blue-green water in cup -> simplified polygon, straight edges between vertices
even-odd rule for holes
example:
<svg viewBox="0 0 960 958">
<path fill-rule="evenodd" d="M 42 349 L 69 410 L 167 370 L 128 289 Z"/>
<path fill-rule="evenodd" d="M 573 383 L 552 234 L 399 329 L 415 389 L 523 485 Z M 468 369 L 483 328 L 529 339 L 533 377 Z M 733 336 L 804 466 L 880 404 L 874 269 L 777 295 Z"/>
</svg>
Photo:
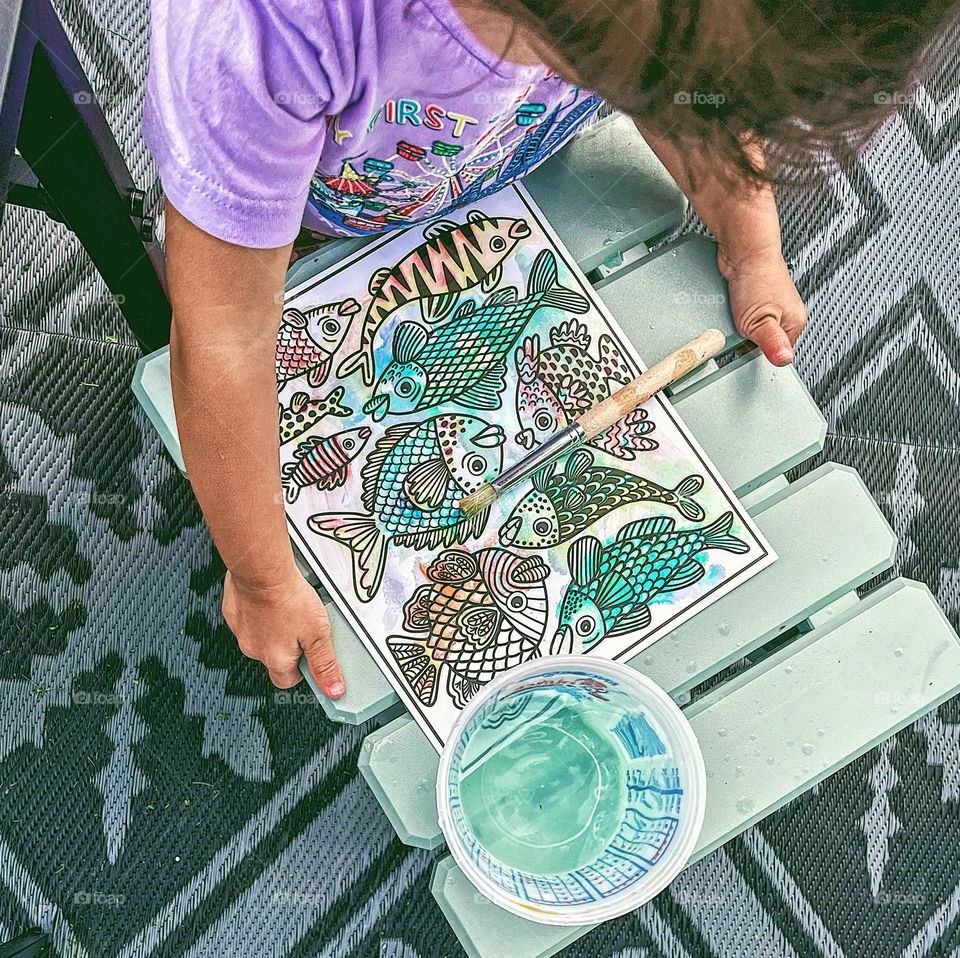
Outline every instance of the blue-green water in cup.
<svg viewBox="0 0 960 958">
<path fill-rule="evenodd" d="M 465 819 L 479 842 L 500 862 L 529 874 L 550 875 L 572 871 L 596 860 L 611 841 L 624 820 L 626 756 L 611 730 L 621 713 L 620 707 L 598 700 L 579 700 L 548 689 L 531 691 L 512 698 L 506 708 L 496 710 L 472 735 L 463 754 L 460 779 L 460 802 Z"/>
</svg>

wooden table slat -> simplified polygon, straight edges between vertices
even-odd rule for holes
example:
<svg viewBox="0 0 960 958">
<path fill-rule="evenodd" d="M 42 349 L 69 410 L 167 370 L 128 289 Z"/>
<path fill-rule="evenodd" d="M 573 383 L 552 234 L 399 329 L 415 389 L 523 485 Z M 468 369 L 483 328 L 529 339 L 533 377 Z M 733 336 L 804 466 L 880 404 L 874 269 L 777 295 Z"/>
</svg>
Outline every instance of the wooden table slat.
<svg viewBox="0 0 960 958">
<path fill-rule="evenodd" d="M 730 311 L 726 283 L 719 272 L 716 261 L 717 247 L 711 239 L 697 235 L 686 235 L 658 249 L 655 253 L 596 283 L 595 288 L 612 314 L 623 327 L 630 326 L 629 335 L 646 362 L 650 363 L 671 352 L 709 327 L 716 327 L 727 335 L 726 350 L 742 345 L 744 339 L 734 326 Z"/>
</svg>

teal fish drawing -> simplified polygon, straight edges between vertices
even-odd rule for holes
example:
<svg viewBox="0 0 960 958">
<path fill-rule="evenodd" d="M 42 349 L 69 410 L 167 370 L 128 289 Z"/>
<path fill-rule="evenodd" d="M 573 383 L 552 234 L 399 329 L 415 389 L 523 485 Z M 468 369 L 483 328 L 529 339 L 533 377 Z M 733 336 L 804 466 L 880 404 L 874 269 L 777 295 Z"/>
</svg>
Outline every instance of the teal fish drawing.
<svg viewBox="0 0 960 958">
<path fill-rule="evenodd" d="M 470 416 L 448 414 L 419 422 L 391 425 L 368 456 L 361 470 L 361 502 L 370 514 L 354 513 L 317 514 L 309 518 L 306 525 L 314 532 L 346 545 L 352 553 L 354 587 L 360 601 L 370 601 L 381 586 L 389 542 L 418 549 L 461 544 L 482 534 L 489 514 L 489 508 L 468 519 L 459 510 L 460 499 L 500 474 L 505 435 L 501 427 Z"/>
<path fill-rule="evenodd" d="M 598 339 L 598 354 L 596 358 L 589 352 L 590 336 L 584 323 L 570 319 L 550 329 L 550 346 L 543 348 L 538 334 L 526 338 L 514 354 L 518 378 L 516 409 L 521 428 L 515 440 L 529 451 L 544 442 L 582 413 L 597 405 L 613 392 L 633 379 L 634 375 L 610 335 L 601 334 Z M 589 443 L 592 447 L 624 460 L 633 460 L 637 453 L 657 448 L 658 443 L 648 436 L 655 428 L 645 409 L 640 408 L 633 410 Z"/>
<path fill-rule="evenodd" d="M 345 378 L 360 368 L 364 385 L 371 386 L 374 374 L 374 336 L 387 317 L 407 303 L 420 301 L 422 317 L 429 322 L 438 322 L 452 310 L 460 293 L 479 285 L 484 292 L 493 291 L 501 279 L 503 263 L 521 241 L 532 234 L 526 220 L 506 217 L 491 218 L 474 209 L 468 213 L 465 225 L 443 220 L 429 224 L 423 231 L 425 242 L 415 248 L 394 266 L 381 268 L 370 278 L 369 291 L 372 298 L 364 316 L 359 348 L 340 363 L 336 373 L 340 379 Z"/>
<path fill-rule="evenodd" d="M 346 480 L 349 465 L 362 451 L 372 434 L 370 427 L 363 426 L 343 431 L 328 437 L 313 436 L 299 443 L 294 452 L 294 460 L 282 466 L 281 475 L 286 501 L 291 504 L 297 501 L 300 490 L 309 486 L 322 490 L 330 490 L 343 485 Z"/>
<path fill-rule="evenodd" d="M 538 656 L 548 620 L 548 600 L 544 583 L 551 570 L 539 556 L 521 556 L 496 547 L 473 553 L 457 549 L 444 551 L 423 571 L 428 583 L 419 586 L 404 606 L 404 628 L 414 635 L 388 636 L 387 645 L 411 689 L 423 705 L 429 707 L 436 703 L 439 672 L 447 670 L 446 689 L 455 706 L 462 709 L 478 690 L 499 673 Z"/>
<path fill-rule="evenodd" d="M 549 548 L 567 541 L 615 509 L 634 503 L 650 502 L 675 508 L 685 519 L 699 522 L 705 517 L 704 509 L 692 498 L 703 488 L 703 478 L 697 474 L 686 477 L 673 490 L 626 471 L 595 464 L 595 454 L 582 448 L 570 456 L 562 469 L 555 463 L 536 473 L 532 479 L 533 488 L 514 508 L 499 532 L 500 543 L 525 548 Z"/>
<path fill-rule="evenodd" d="M 551 307 L 576 313 L 586 313 L 590 305 L 584 296 L 559 284 L 556 258 L 551 250 L 541 250 L 529 273 L 527 295 L 519 300 L 516 288 L 510 287 L 493 293 L 478 307 L 471 301 L 465 302 L 448 321 L 430 331 L 414 321 L 401 323 L 395 331 L 392 347 L 393 357 L 376 384 L 372 397 L 362 409 L 379 422 L 387 413 L 402 415 L 429 409 L 449 401 L 474 409 L 495 409 L 500 407 L 506 372 L 505 357 L 535 313 L 542 308 Z"/>
<path fill-rule="evenodd" d="M 630 522 L 620 530 L 614 541 L 605 546 L 594 536 L 585 536 L 573 542 L 568 551 L 567 560 L 572 581 L 565 590 L 559 612 L 559 623 L 550 648 L 552 654 L 587 651 L 605 638 L 642 630 L 651 623 L 650 602 L 658 595 L 692 586 L 705 575 L 705 567 L 696 557 L 712 548 L 739 554 L 749 552 L 750 545 L 731 534 L 735 514 L 728 511 L 707 526 L 699 529 L 677 530 L 671 517 L 656 517 Z"/>
</svg>

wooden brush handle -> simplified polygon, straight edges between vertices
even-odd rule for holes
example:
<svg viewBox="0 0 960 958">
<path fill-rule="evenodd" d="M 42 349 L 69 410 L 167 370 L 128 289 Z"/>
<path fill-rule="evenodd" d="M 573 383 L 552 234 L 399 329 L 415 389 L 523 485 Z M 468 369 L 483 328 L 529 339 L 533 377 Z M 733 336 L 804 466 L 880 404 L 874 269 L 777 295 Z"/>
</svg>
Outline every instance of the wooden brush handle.
<svg viewBox="0 0 960 958">
<path fill-rule="evenodd" d="M 651 397 L 718 354 L 724 346 L 725 337 L 718 329 L 708 329 L 648 369 L 641 375 L 580 416 L 577 421 L 589 440 L 603 432 L 632 410 L 647 401 Z"/>
</svg>

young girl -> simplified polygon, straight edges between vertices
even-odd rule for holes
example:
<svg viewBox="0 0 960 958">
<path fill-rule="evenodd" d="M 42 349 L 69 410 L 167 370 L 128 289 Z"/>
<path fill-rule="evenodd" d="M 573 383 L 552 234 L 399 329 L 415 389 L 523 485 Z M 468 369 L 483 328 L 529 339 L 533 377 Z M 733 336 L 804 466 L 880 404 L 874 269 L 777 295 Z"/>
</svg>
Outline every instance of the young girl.
<svg viewBox="0 0 960 958">
<path fill-rule="evenodd" d="M 165 188 L 169 288 L 174 314 L 171 341 L 172 387 L 183 454 L 193 488 L 227 568 L 222 611 L 244 654 L 262 662 L 280 689 L 297 684 L 301 651 L 326 696 L 345 694 L 322 603 L 295 566 L 285 523 L 280 481 L 274 357 L 286 270 L 300 226 L 323 236 L 370 235 L 371 230 L 410 225 L 424 208 L 437 218 L 501 188 L 545 159 L 596 113 L 602 98 L 631 116 L 719 242 L 718 257 L 737 327 L 776 365 L 789 364 L 807 316 L 783 260 L 771 180 L 787 167 L 802 174 L 827 150 L 836 155 L 865 141 L 903 90 L 928 40 L 951 13 L 949 0 L 874 0 L 434 0 L 153 0 L 152 51 L 144 128 Z M 465 193 L 439 210 L 419 164 L 433 155 L 469 171 Z M 405 201 L 392 219 L 377 215 L 375 173 L 386 170 L 405 181 Z M 531 128 L 551 123 L 548 135 L 524 142 Z M 616 183 L 604 199 L 615 203 Z"/>
</svg>

